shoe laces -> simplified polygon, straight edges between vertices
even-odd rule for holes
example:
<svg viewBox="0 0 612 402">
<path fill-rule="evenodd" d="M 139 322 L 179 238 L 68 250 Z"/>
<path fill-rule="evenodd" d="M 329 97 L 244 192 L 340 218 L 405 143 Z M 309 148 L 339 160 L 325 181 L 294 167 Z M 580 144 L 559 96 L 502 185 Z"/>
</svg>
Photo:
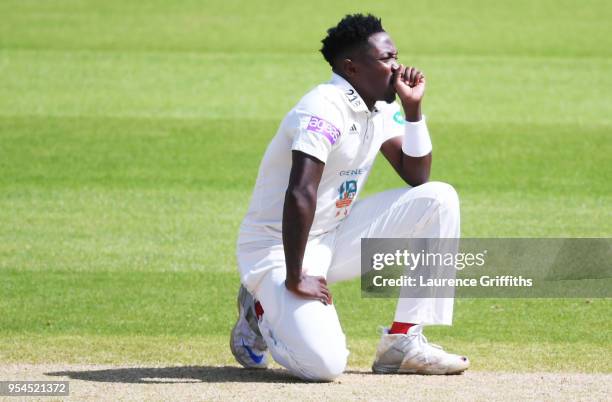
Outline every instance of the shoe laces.
<svg viewBox="0 0 612 402">
<path fill-rule="evenodd" d="M 440 350 L 444 349 L 439 345 L 432 343 L 429 342 L 425 336 L 422 331 L 418 331 L 418 332 L 414 334 L 408 336 L 413 336 L 416 342 L 420 345 L 428 346 L 436 348 Z"/>
<path fill-rule="evenodd" d="M 429 342 L 423 333 L 422 325 L 415 325 L 415 329 L 411 332 L 413 333 L 406 334 L 406 336 L 412 338 L 420 345 L 424 345 L 433 347 L 440 350 L 444 349 L 439 345 Z M 389 334 L 389 328 L 382 326 L 377 326 L 377 332 L 381 335 L 385 335 Z"/>
</svg>

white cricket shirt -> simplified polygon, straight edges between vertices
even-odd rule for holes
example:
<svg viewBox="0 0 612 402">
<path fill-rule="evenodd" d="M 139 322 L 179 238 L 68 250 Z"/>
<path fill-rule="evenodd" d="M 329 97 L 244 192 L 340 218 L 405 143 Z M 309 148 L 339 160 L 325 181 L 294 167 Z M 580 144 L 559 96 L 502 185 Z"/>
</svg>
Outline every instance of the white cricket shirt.
<svg viewBox="0 0 612 402">
<path fill-rule="evenodd" d="M 310 239 L 334 230 L 350 213 L 352 207 L 365 183 L 377 154 L 383 142 L 392 137 L 404 135 L 405 120 L 397 103 L 376 102 L 374 111 L 369 111 L 362 99 L 348 82 L 336 73 L 329 82 L 319 85 L 305 95 L 293 109 L 286 115 L 263 157 L 248 211 L 241 225 L 238 244 L 255 243 L 275 244 L 282 241 L 282 219 L 285 193 L 287 189 L 292 161 L 292 150 L 297 150 L 310 155 L 325 163 L 323 174 L 318 188 L 316 210 L 310 233 Z"/>
</svg>

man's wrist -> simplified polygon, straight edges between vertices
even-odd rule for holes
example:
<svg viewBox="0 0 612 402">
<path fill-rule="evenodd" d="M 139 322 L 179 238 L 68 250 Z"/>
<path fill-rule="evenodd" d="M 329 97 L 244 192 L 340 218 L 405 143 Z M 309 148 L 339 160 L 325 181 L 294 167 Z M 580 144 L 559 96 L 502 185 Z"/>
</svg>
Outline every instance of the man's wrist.
<svg viewBox="0 0 612 402">
<path fill-rule="evenodd" d="M 415 103 L 411 102 L 402 102 L 402 106 L 404 111 L 405 119 L 410 122 L 417 122 L 422 119 L 421 108 L 420 102 Z"/>
<path fill-rule="evenodd" d="M 295 287 L 300 282 L 301 278 L 301 271 L 300 269 L 297 273 L 292 270 L 291 271 L 287 270 L 287 274 L 285 282 L 286 287 L 291 289 Z"/>
<path fill-rule="evenodd" d="M 414 122 L 406 122 L 404 136 L 402 143 L 402 150 L 404 154 L 413 157 L 422 157 L 432 152 L 432 145 L 428 130 L 427 128 L 425 116 L 422 116 L 421 120 Z"/>
</svg>

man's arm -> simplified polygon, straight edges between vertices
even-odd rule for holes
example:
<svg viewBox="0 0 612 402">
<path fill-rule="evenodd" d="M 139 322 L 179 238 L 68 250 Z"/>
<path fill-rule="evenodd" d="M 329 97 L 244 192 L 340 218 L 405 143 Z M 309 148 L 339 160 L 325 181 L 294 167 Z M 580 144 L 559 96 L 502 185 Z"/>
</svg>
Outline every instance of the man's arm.
<svg viewBox="0 0 612 402">
<path fill-rule="evenodd" d="M 412 186 L 417 186 L 427 182 L 429 179 L 431 167 L 432 157 L 431 151 L 425 155 L 419 156 L 410 156 L 405 153 L 402 148 L 404 138 L 400 137 L 394 137 L 383 143 L 380 150 L 395 170 L 405 182 Z M 422 121 L 421 108 L 421 102 L 424 94 L 425 86 L 425 78 L 423 74 L 414 67 L 406 67 L 399 65 L 394 72 L 394 86 L 402 104 L 407 124 L 416 123 Z"/>
<path fill-rule="evenodd" d="M 300 151 L 292 151 L 292 166 L 284 202 L 282 232 L 287 274 L 285 284 L 286 288 L 301 297 L 321 300 L 325 305 L 333 301 L 324 278 L 310 276 L 302 274 L 302 265 L 304 254 L 316 208 L 317 192 L 325 164 L 317 159 Z"/>
<path fill-rule="evenodd" d="M 425 183 L 429 180 L 432 158 L 431 153 L 422 157 L 412 157 L 403 153 L 402 148 L 402 137 L 394 137 L 383 143 L 380 150 L 381 152 L 404 181 L 411 186 L 417 186 Z"/>
</svg>

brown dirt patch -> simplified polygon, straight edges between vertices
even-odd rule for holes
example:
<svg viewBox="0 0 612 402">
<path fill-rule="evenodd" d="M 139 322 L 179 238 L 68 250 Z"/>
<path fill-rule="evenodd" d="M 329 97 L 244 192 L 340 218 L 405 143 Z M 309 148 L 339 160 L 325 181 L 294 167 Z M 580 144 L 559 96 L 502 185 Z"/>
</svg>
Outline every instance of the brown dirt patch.
<svg viewBox="0 0 612 402">
<path fill-rule="evenodd" d="M 255 371 L 229 366 L 222 367 L 208 366 L 146 367 L 105 365 L 71 365 L 51 364 L 39 365 L 17 364 L 0 365 L 0 380 L 61 380 L 70 382 L 70 399 L 76 400 L 303 400 L 476 400 L 606 400 L 612 393 L 612 374 L 550 373 L 510 373 L 469 371 L 461 376 L 373 375 L 369 370 L 350 370 L 333 383 L 304 383 L 289 376 L 286 371 L 277 369 Z"/>
</svg>

